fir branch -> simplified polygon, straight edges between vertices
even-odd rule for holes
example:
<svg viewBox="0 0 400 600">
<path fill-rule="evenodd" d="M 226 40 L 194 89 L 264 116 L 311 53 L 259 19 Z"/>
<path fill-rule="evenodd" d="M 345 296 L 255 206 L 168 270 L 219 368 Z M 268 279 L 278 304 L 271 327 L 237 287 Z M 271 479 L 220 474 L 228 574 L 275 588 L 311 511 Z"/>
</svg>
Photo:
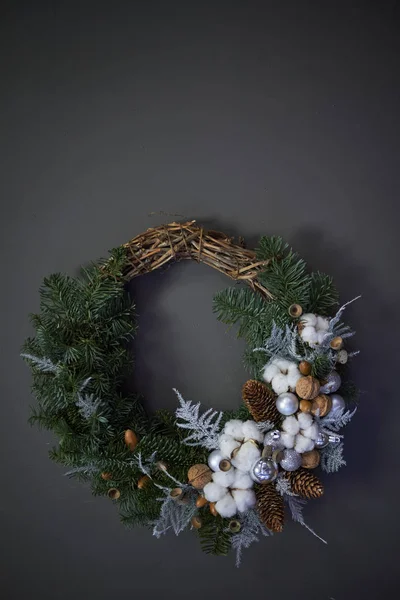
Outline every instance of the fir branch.
<svg viewBox="0 0 400 600">
<path fill-rule="evenodd" d="M 184 422 L 177 421 L 177 426 L 181 428 L 190 430 L 191 434 L 182 441 L 189 446 L 202 446 L 210 450 L 212 450 L 218 447 L 218 438 L 220 430 L 220 424 L 223 414 L 222 412 L 213 411 L 211 408 L 205 411 L 201 416 L 199 415 L 200 403 L 193 405 L 191 401 L 185 401 L 179 391 L 174 389 L 179 401 L 180 406 L 176 411 L 176 418 Z"/>
<path fill-rule="evenodd" d="M 248 549 L 252 543 L 259 541 L 259 535 L 268 536 L 273 535 L 263 524 L 260 520 L 258 514 L 254 509 L 251 509 L 240 519 L 241 527 L 240 531 L 232 536 L 231 541 L 232 548 L 236 551 L 236 567 L 239 567 L 241 563 L 242 555 L 244 549 Z"/>
<path fill-rule="evenodd" d="M 333 307 L 338 304 L 339 297 L 333 281 L 332 277 L 320 272 L 311 273 L 310 280 L 310 292 L 309 303 L 306 308 L 307 312 L 316 313 L 320 315 L 329 315 Z"/>
<path fill-rule="evenodd" d="M 304 518 L 302 513 L 304 506 L 307 502 L 303 499 L 301 499 L 296 496 L 284 494 L 284 499 L 287 503 L 289 507 L 291 514 L 293 520 L 299 523 L 307 529 L 316 537 L 322 541 L 323 543 L 327 544 L 327 541 L 322 538 L 311 528 L 305 523 Z"/>
<path fill-rule="evenodd" d="M 78 393 L 78 400 L 76 401 L 76 405 L 78 408 L 79 412 L 84 419 L 89 420 L 97 413 L 97 411 L 101 404 L 101 399 L 97 398 L 92 394 L 82 394 Z"/>
<path fill-rule="evenodd" d="M 322 470 L 328 473 L 333 473 L 338 471 L 342 466 L 346 466 L 346 462 L 343 456 L 343 441 L 338 444 L 329 444 L 326 448 L 322 449 L 321 454 L 321 466 Z"/>
<path fill-rule="evenodd" d="M 282 256 L 287 252 L 289 248 L 288 244 L 284 241 L 282 237 L 278 236 L 262 236 L 259 241 L 258 246 L 256 249 L 256 256 L 257 260 L 262 261 L 269 261 L 272 259 L 278 259 Z"/>
</svg>

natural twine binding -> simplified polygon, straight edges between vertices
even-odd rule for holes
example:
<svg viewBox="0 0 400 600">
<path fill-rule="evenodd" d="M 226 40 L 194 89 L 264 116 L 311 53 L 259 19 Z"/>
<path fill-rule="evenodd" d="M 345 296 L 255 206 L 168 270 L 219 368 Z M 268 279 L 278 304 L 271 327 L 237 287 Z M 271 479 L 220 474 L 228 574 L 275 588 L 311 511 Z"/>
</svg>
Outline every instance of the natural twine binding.
<svg viewBox="0 0 400 600">
<path fill-rule="evenodd" d="M 126 243 L 124 247 L 128 249 L 130 258 L 130 264 L 123 276 L 128 280 L 160 268 L 175 260 L 191 259 L 206 264 L 219 271 L 236 281 L 242 281 L 268 298 L 272 299 L 272 294 L 258 281 L 257 277 L 269 261 L 257 261 L 255 252 L 233 243 L 233 239 L 221 232 L 213 231 L 207 231 L 202 227 L 197 226 L 193 220 L 185 223 L 173 223 L 149 229 Z"/>
</svg>

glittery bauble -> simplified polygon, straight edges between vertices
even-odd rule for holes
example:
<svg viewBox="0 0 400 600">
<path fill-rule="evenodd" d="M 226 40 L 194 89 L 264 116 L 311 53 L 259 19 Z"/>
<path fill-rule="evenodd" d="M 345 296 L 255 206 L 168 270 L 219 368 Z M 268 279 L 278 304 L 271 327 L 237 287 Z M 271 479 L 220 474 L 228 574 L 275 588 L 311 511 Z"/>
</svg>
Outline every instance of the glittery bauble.
<svg viewBox="0 0 400 600">
<path fill-rule="evenodd" d="M 286 471 L 296 471 L 300 467 L 302 462 L 301 455 L 293 449 L 285 449 L 283 452 L 283 457 L 280 462 L 280 466 Z"/>
<path fill-rule="evenodd" d="M 332 371 L 324 381 L 320 389 L 320 393 L 331 394 L 335 392 L 340 388 L 341 384 L 341 378 L 337 371 Z"/>
<path fill-rule="evenodd" d="M 320 432 L 316 441 L 315 442 L 315 448 L 321 449 L 326 447 L 330 442 L 329 441 L 329 435 L 324 432 Z"/>
<path fill-rule="evenodd" d="M 348 353 L 345 349 L 341 349 L 337 354 L 336 358 L 338 363 L 342 364 L 346 364 L 348 360 Z"/>
<path fill-rule="evenodd" d="M 255 482 L 260 484 L 272 482 L 276 479 L 278 473 L 278 469 L 276 464 L 271 460 L 263 458 L 259 458 L 254 464 L 250 472 L 250 476 Z"/>
<path fill-rule="evenodd" d="M 294 414 L 298 409 L 299 405 L 299 401 L 296 395 L 290 392 L 286 392 L 279 395 L 276 401 L 276 405 L 278 412 L 284 415 L 287 416 Z"/>
<path fill-rule="evenodd" d="M 332 401 L 332 405 L 331 412 L 338 411 L 343 409 L 347 406 L 346 405 L 344 398 L 340 395 L 335 393 L 330 396 L 330 397 Z"/>
<path fill-rule="evenodd" d="M 267 432 L 264 438 L 264 446 L 270 446 L 275 449 L 283 449 L 284 445 L 282 441 L 281 440 L 281 432 L 278 430 L 274 430 Z"/>
<path fill-rule="evenodd" d="M 220 470 L 219 463 L 225 458 L 222 454 L 220 450 L 213 450 L 209 455 L 207 460 L 208 464 L 209 467 L 215 472 Z"/>
</svg>

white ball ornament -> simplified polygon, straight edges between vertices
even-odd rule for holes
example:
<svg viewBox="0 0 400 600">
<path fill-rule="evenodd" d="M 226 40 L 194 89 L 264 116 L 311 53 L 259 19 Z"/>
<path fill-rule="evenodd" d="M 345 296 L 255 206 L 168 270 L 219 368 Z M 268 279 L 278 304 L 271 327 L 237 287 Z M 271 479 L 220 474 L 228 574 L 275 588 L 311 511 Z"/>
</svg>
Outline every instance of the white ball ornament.
<svg viewBox="0 0 400 600">
<path fill-rule="evenodd" d="M 279 413 L 288 416 L 294 414 L 298 409 L 299 405 L 299 401 L 296 395 L 290 392 L 282 393 L 278 396 L 276 402 L 276 406 Z"/>
<path fill-rule="evenodd" d="M 335 392 L 340 388 L 341 384 L 341 377 L 337 371 L 332 371 L 328 376 L 323 384 L 320 389 L 320 393 L 327 394 L 331 394 Z"/>
<path fill-rule="evenodd" d="M 215 472 L 220 470 L 219 463 L 228 456 L 223 455 L 221 451 L 218 449 L 212 451 L 209 455 L 207 460 L 208 464 L 209 467 Z"/>
<path fill-rule="evenodd" d="M 330 413 L 337 412 L 340 410 L 344 410 L 346 407 L 346 403 L 343 397 L 337 393 L 333 393 L 330 397 L 332 401 L 332 407 Z"/>
<path fill-rule="evenodd" d="M 281 439 L 281 432 L 278 430 L 271 430 L 273 431 L 268 431 L 265 435 L 264 440 L 263 442 L 264 446 L 270 446 L 274 449 L 282 449 L 285 447 Z"/>
</svg>

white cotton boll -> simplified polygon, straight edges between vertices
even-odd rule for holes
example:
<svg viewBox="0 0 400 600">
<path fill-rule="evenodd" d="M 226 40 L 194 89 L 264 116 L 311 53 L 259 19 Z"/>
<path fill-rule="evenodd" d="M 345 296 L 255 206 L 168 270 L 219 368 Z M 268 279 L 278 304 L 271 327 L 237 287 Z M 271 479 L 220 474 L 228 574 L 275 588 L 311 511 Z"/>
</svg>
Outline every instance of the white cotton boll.
<svg viewBox="0 0 400 600">
<path fill-rule="evenodd" d="M 301 316 L 301 322 L 305 324 L 306 327 L 311 326 L 311 327 L 315 327 L 317 323 L 317 317 L 315 314 L 309 313 L 307 313 Z"/>
<path fill-rule="evenodd" d="M 224 487 L 212 481 L 212 482 L 206 484 L 203 490 L 204 495 L 207 500 L 211 502 L 216 502 L 221 499 L 225 495 L 227 491 L 226 487 Z"/>
<path fill-rule="evenodd" d="M 280 439 L 284 446 L 286 448 L 290 449 L 294 447 L 295 439 L 296 438 L 292 435 L 288 433 L 284 432 L 281 433 L 281 437 Z"/>
<path fill-rule="evenodd" d="M 273 360 L 274 363 L 282 373 L 286 374 L 291 364 L 291 362 L 285 359 L 282 359 L 278 358 Z"/>
<path fill-rule="evenodd" d="M 233 517 L 237 512 L 237 508 L 236 503 L 234 499 L 230 493 L 228 493 L 216 503 L 215 507 L 220 516 L 228 518 Z"/>
<path fill-rule="evenodd" d="M 226 458 L 230 458 L 232 452 L 241 444 L 231 436 L 226 434 L 219 435 L 219 447 L 221 452 Z"/>
<path fill-rule="evenodd" d="M 314 328 L 313 327 L 309 327 L 307 326 L 302 330 L 301 335 L 303 341 L 307 342 L 310 344 L 316 344 L 318 341 L 318 335 Z"/>
<path fill-rule="evenodd" d="M 282 425 L 283 430 L 293 436 L 295 436 L 300 430 L 300 426 L 298 421 L 296 417 L 294 416 L 288 416 L 283 420 Z"/>
<path fill-rule="evenodd" d="M 271 383 L 272 387 L 276 394 L 280 395 L 281 394 L 287 391 L 288 391 L 289 387 L 288 385 L 287 376 L 281 373 L 280 373 L 273 378 Z"/>
<path fill-rule="evenodd" d="M 314 444 L 313 440 L 310 439 L 305 437 L 301 434 L 296 435 L 295 444 L 294 449 L 300 454 L 311 450 L 314 448 Z"/>
<path fill-rule="evenodd" d="M 235 471 L 235 479 L 233 483 L 232 487 L 236 489 L 248 489 L 253 487 L 254 483 L 249 474 L 242 471 L 236 470 Z"/>
<path fill-rule="evenodd" d="M 238 469 L 242 471 L 248 472 L 252 467 L 255 461 L 259 459 L 261 455 L 259 448 L 252 442 L 248 441 L 243 444 L 235 456 L 231 461 L 234 466 Z"/>
<path fill-rule="evenodd" d="M 242 430 L 245 441 L 252 439 L 262 443 L 264 435 L 259 429 L 254 421 L 249 420 L 242 423 Z"/>
<path fill-rule="evenodd" d="M 300 429 L 306 429 L 311 426 L 313 422 L 313 418 L 310 414 L 304 413 L 299 413 L 297 416 L 298 424 L 299 422 Z"/>
<path fill-rule="evenodd" d="M 324 332 L 328 331 L 329 327 L 329 319 L 325 317 L 319 316 L 318 315 L 317 320 L 316 329 L 319 331 L 324 331 Z"/>
<path fill-rule="evenodd" d="M 322 345 L 325 339 L 326 333 L 325 331 L 324 331 L 318 331 L 317 334 L 317 338 L 318 344 Z"/>
<path fill-rule="evenodd" d="M 311 426 L 303 430 L 302 431 L 302 435 L 315 441 L 318 437 L 319 433 L 319 428 L 317 424 L 313 423 Z"/>
<path fill-rule="evenodd" d="M 254 507 L 256 503 L 256 496 L 254 491 L 249 489 L 250 490 L 232 490 L 232 494 L 239 512 L 246 512 L 250 508 Z"/>
<path fill-rule="evenodd" d="M 264 369 L 263 373 L 263 377 L 264 381 L 269 382 L 267 383 L 271 382 L 272 378 L 280 372 L 279 368 L 274 364 L 272 363 L 267 365 Z"/>
<path fill-rule="evenodd" d="M 228 471 L 221 471 L 213 473 L 212 478 L 215 483 L 223 487 L 227 488 L 232 486 L 235 480 L 235 470 L 232 466 Z"/>
<path fill-rule="evenodd" d="M 224 427 L 224 433 L 231 436 L 235 439 L 240 441 L 243 440 L 244 435 L 243 437 L 242 428 L 243 422 L 239 420 L 235 419 L 234 419 L 227 422 Z"/>
<path fill-rule="evenodd" d="M 289 368 L 289 372 L 287 376 L 287 382 L 291 391 L 295 391 L 296 385 L 298 381 L 302 376 L 300 372 L 296 366 L 296 370 L 292 369 L 291 371 Z"/>
</svg>

